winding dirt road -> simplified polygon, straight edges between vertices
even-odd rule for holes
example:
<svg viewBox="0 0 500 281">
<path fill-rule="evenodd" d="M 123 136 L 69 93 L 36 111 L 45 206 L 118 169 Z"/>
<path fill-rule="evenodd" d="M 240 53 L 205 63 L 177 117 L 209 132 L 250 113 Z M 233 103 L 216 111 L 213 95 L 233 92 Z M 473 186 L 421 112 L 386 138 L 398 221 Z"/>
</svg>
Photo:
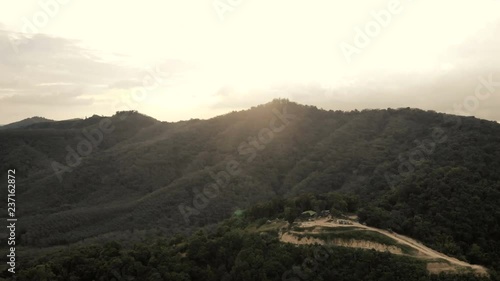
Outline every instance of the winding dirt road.
<svg viewBox="0 0 500 281">
<path fill-rule="evenodd" d="M 352 225 L 338 224 L 335 220 L 329 222 L 330 218 L 323 218 L 312 221 L 301 222 L 299 227 L 311 227 L 315 226 L 326 227 L 355 227 L 372 231 L 380 233 L 389 237 L 395 240 L 401 244 L 406 245 L 414 249 L 418 252 L 417 256 L 421 258 L 428 259 L 442 259 L 447 261 L 453 265 L 473 269 L 477 273 L 485 275 L 488 275 L 487 269 L 482 266 L 476 265 L 472 265 L 463 261 L 457 259 L 436 251 L 430 248 L 411 238 L 391 232 L 367 226 L 353 221 L 349 221 Z"/>
</svg>

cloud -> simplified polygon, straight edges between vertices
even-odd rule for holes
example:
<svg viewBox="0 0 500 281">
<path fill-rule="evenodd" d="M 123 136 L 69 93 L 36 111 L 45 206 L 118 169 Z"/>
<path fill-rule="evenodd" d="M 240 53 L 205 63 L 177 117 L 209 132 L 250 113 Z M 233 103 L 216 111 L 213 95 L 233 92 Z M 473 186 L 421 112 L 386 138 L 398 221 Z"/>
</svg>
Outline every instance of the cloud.
<svg viewBox="0 0 500 281">
<path fill-rule="evenodd" d="M 93 104 L 93 99 L 86 97 L 82 95 L 83 92 L 79 89 L 75 89 L 71 91 L 38 94 L 28 93 L 24 93 L 12 95 L 4 98 L 0 100 L 8 104 L 18 104 L 34 106 L 54 107 L 67 106 L 71 107 L 84 106 L 89 106 Z"/>
<path fill-rule="evenodd" d="M 132 88 L 139 87 L 143 84 L 142 83 L 140 80 L 136 79 L 132 79 L 128 80 L 122 80 L 115 82 L 110 85 L 109 84 L 109 88 L 114 89 L 128 89 Z"/>
<path fill-rule="evenodd" d="M 117 60 L 115 55 L 107 56 L 86 48 L 79 41 L 39 34 L 31 35 L 5 31 L 0 31 L 0 111 L 6 112 L 6 108 L 21 108 L 28 105 L 38 115 L 42 112 L 53 112 L 52 108 L 62 105 L 67 112 L 71 112 L 78 107 L 87 106 L 89 111 L 96 100 L 101 106 L 104 101 L 111 103 L 107 107 L 117 102 L 111 99 L 119 97 L 113 89 L 127 90 L 135 87 L 142 86 L 144 77 L 147 75 L 148 71 L 157 75 L 163 75 L 167 73 L 174 75 L 187 70 L 192 66 L 179 60 L 160 60 L 157 67 L 149 70 L 140 66 L 128 64 L 124 58 Z"/>
<path fill-rule="evenodd" d="M 352 42 L 355 27 L 364 27 L 368 20 L 372 20 L 371 12 L 384 8 L 388 1 L 339 5 L 327 0 L 312 5 L 287 3 L 283 0 L 271 5 L 264 3 L 242 7 L 228 25 L 220 23 L 214 14 L 188 7 L 184 9 L 161 9 L 153 4 L 143 20 L 131 21 L 125 11 L 137 11 L 138 4 L 128 4 L 118 13 L 114 13 L 115 5 L 102 6 L 101 2 L 81 4 L 89 10 L 102 9 L 88 25 L 82 25 L 85 15 L 80 11 L 54 21 L 45 31 L 77 38 L 109 53 L 104 54 L 84 47 L 81 41 L 37 34 L 30 36 L 12 32 L 0 32 L 0 112 L 5 113 L 7 105 L 13 110 L 28 105 L 37 110 L 22 112 L 24 118 L 34 114 L 46 116 L 55 112 L 54 104 L 65 104 L 58 115 L 64 118 L 70 114 L 82 114 L 76 108 L 87 103 L 86 114 L 109 114 L 116 99 L 129 97 L 135 88 L 143 86 L 148 66 L 158 67 L 162 73 L 169 74 L 163 85 L 147 95 L 149 100 L 131 106 L 161 119 L 170 121 L 200 117 L 205 118 L 233 110 L 246 108 L 281 97 L 327 109 L 347 110 L 368 108 L 413 107 L 454 113 L 454 106 L 474 93 L 481 77 L 493 76 L 495 81 L 500 80 L 500 57 L 498 53 L 500 27 L 499 16 L 495 13 L 498 1 L 480 1 L 476 3 L 456 3 L 449 0 L 442 3 L 421 2 L 405 5 L 405 10 L 378 37 L 374 38 L 352 64 L 347 64 L 338 47 L 342 41 Z M 499 89 L 470 114 L 481 118 L 500 120 Z M 284 5 L 288 7 L 279 22 L 274 16 Z M 119 17 L 109 22 L 110 12 Z M 302 21 L 295 20 L 299 14 L 306 18 Z M 198 68 L 184 59 L 195 61 Z M 44 103 L 48 96 L 53 104 Z M 32 101 L 41 101 L 38 106 Z M 135 54 L 129 56 L 116 53 Z"/>
<path fill-rule="evenodd" d="M 215 109 L 237 110 L 280 97 L 287 98 L 301 103 L 315 105 L 321 108 L 337 110 L 349 110 L 371 108 L 390 108 L 411 107 L 462 115 L 468 115 L 491 120 L 500 120 L 500 56 L 497 55 L 500 44 L 500 21 L 490 23 L 474 35 L 466 39 L 460 44 L 450 46 L 445 52 L 441 53 L 437 61 L 425 69 L 419 71 L 401 68 L 390 70 L 384 70 L 382 64 L 380 68 L 365 69 L 338 77 L 334 77 L 329 81 L 286 83 L 249 91 L 243 91 L 233 88 L 223 87 L 213 95 L 218 100 L 211 107 Z M 489 80 L 490 76 L 496 86 L 487 98 L 472 104 L 477 88 L 482 84 L 481 80 Z M 411 51 L 418 53 L 418 47 Z M 472 103 L 467 107 L 466 102 Z"/>
<path fill-rule="evenodd" d="M 85 49 L 79 46 L 79 42 L 61 38 L 57 38 L 39 34 L 31 36 L 3 33 L 0 37 L 0 45 L 2 48 L 0 54 L 0 77 L 4 77 L 0 81 L 0 85 L 14 81 L 17 86 L 26 89 L 32 89 L 40 87 L 43 84 L 69 84 L 80 85 L 105 84 L 117 77 L 130 75 L 133 69 L 116 64 L 102 61 L 90 50 Z"/>
</svg>

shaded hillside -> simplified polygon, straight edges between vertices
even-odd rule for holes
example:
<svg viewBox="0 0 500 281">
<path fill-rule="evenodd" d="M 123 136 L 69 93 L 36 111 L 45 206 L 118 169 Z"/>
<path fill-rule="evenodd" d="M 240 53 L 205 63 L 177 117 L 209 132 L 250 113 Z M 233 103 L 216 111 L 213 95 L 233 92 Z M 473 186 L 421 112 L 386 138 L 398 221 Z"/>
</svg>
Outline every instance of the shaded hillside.
<svg viewBox="0 0 500 281">
<path fill-rule="evenodd" d="M 54 120 L 47 119 L 42 117 L 35 116 L 30 118 L 24 119 L 23 120 L 12 123 L 6 125 L 0 126 L 0 130 L 3 129 L 12 129 L 25 128 L 31 125 L 39 123 L 53 122 Z"/>
<path fill-rule="evenodd" d="M 333 191 L 358 194 L 364 208 L 360 212 L 360 218 L 375 226 L 394 229 L 421 240 L 445 253 L 500 269 L 499 245 L 500 199 L 500 124 L 468 117 L 459 117 L 413 109 L 366 110 L 361 112 L 326 111 L 282 100 L 275 101 L 244 111 L 231 113 L 207 120 L 195 120 L 167 123 L 133 112 L 118 114 L 109 118 L 95 116 L 86 120 L 39 124 L 27 130 L 7 130 L 0 132 L 0 155 L 2 170 L 12 167 L 17 169 L 18 216 L 22 218 L 19 232 L 22 243 L 33 246 L 63 245 L 101 234 L 139 229 L 159 228 L 166 233 L 189 232 L 197 227 L 218 222 L 238 209 L 276 197 L 287 197 L 308 192 L 324 193 Z M 86 153 L 84 142 L 92 142 L 91 138 L 98 140 L 87 155 L 79 155 L 77 148 Z"/>
<path fill-rule="evenodd" d="M 315 245 L 307 245 L 308 238 L 302 238 L 297 246 L 282 241 L 285 235 L 279 232 L 294 230 L 298 234 L 311 235 L 310 228 L 291 227 L 288 223 L 281 219 L 265 222 L 267 218 L 257 215 L 266 213 L 266 208 L 261 205 L 253 207 L 249 214 L 245 211 L 237 212 L 228 220 L 221 223 L 211 231 L 201 230 L 188 237 L 179 235 L 167 238 L 158 233 L 149 236 L 144 240 L 130 245 L 114 242 L 97 245 L 90 243 L 83 245 L 69 247 L 26 263 L 18 274 L 19 280 L 77 280 L 249 280 L 407 280 L 452 280 L 456 281 L 463 280 L 489 280 L 486 272 L 478 273 L 466 268 L 458 268 L 438 259 L 422 257 L 418 255 L 394 255 L 384 251 L 377 251 L 371 248 L 359 249 L 335 246 L 331 243 L 319 243 Z M 320 233 L 329 236 L 368 239 L 401 246 L 396 241 L 384 236 L 366 232 L 353 231 L 347 226 L 340 229 L 329 228 Z M 329 194 L 324 197 L 316 197 L 316 201 L 325 198 L 329 207 L 349 199 L 333 194 Z M 288 205 L 294 202 L 308 202 L 302 198 L 295 198 L 282 203 Z M 410 252 L 414 249 L 408 246 Z M 283 217 L 284 213 L 277 215 Z"/>
</svg>

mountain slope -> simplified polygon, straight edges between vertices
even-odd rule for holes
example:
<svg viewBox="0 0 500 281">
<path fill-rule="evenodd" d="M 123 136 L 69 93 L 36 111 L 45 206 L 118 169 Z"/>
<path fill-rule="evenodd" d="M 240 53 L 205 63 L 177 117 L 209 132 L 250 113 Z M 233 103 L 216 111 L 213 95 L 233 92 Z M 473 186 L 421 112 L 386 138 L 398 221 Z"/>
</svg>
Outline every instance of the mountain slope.
<svg viewBox="0 0 500 281">
<path fill-rule="evenodd" d="M 23 120 L 12 123 L 6 125 L 0 126 L 0 130 L 3 129 L 13 129 L 24 128 L 29 126 L 33 124 L 48 122 L 53 122 L 54 120 L 47 119 L 42 117 L 35 116 L 30 118 L 24 119 Z"/>
<path fill-rule="evenodd" d="M 18 280 L 38 280 L 42 275 L 45 279 L 66 281 L 75 279 L 94 280 L 203 280 L 207 281 L 216 280 L 337 280 L 341 281 L 368 280 L 415 280 L 422 281 L 426 280 L 483 281 L 490 280 L 482 268 L 475 266 L 483 272 L 473 272 L 467 264 L 456 261 L 458 264 L 446 266 L 446 262 L 438 259 L 411 255 L 395 255 L 370 249 L 355 249 L 323 243 L 312 245 L 305 243 L 292 244 L 281 242 L 279 228 L 287 230 L 287 223 L 282 220 L 269 221 L 265 224 L 249 220 L 244 212 L 237 212 L 229 219 L 224 221 L 211 231 L 200 230 L 189 237 L 179 236 L 168 238 L 157 234 L 128 246 L 115 241 L 98 245 L 88 244 L 68 247 L 24 264 L 18 275 Z"/>
<path fill-rule="evenodd" d="M 97 117 L 78 122 L 41 124 L 28 130 L 7 130 L 0 132 L 0 155 L 2 170 L 16 167 L 18 176 L 18 198 L 21 241 L 26 245 L 43 247 L 71 243 L 94 236 L 137 229 L 159 228 L 166 233 L 189 232 L 200 226 L 216 223 L 239 209 L 276 197 L 284 198 L 310 192 L 318 194 L 333 191 L 358 195 L 364 207 L 360 212 L 360 218 L 371 225 L 394 230 L 419 239 L 442 252 L 494 268 L 500 268 L 500 245 L 494 237 L 499 237 L 500 124 L 468 117 L 459 117 L 412 109 L 355 111 L 351 112 L 327 111 L 282 100 L 278 100 L 248 110 L 231 113 L 208 120 L 193 120 L 174 123 L 161 122 L 137 113 L 121 113 L 109 118 Z M 87 155 L 84 143 L 97 142 Z"/>
</svg>

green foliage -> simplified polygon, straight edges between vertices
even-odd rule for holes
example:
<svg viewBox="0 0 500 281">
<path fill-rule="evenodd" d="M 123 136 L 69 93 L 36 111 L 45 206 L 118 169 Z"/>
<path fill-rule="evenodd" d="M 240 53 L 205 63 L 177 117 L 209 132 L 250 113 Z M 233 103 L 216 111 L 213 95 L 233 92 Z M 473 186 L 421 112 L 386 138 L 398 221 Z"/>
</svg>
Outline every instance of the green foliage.
<svg viewBox="0 0 500 281">
<path fill-rule="evenodd" d="M 466 168 L 450 167 L 443 167 L 432 171 L 418 171 L 410 178 L 398 185 L 398 189 L 370 202 L 360 211 L 359 218 L 367 224 L 383 228 L 389 228 L 397 232 L 405 234 L 420 240 L 437 250 L 476 264 L 485 265 L 496 269 L 500 268 L 500 227 L 498 223 L 500 219 L 500 214 L 497 210 L 500 202 L 500 183 L 483 179 L 477 174 Z"/>
<path fill-rule="evenodd" d="M 327 209 L 338 215 L 353 212 L 359 208 L 359 217 L 368 224 L 402 233 L 421 240 L 436 249 L 459 258 L 500 270 L 500 144 L 500 126 L 496 123 L 468 117 L 459 117 L 412 109 L 367 110 L 359 112 L 326 111 L 281 99 L 244 111 L 231 113 L 208 120 L 192 120 L 173 123 L 161 122 L 135 112 L 120 112 L 110 118 L 114 131 L 103 135 L 103 141 L 70 172 L 64 174 L 60 183 L 50 164 L 56 161 L 66 165 L 67 147 L 76 148 L 78 143 L 85 139 L 83 132 L 97 129 L 102 117 L 33 124 L 23 129 L 0 129 L 0 170 L 16 168 L 18 176 L 16 202 L 19 209 L 19 240 L 27 251 L 82 242 L 133 238 L 137 232 L 159 228 L 163 234 L 191 233 L 201 226 L 209 226 L 229 217 L 238 209 L 245 209 L 259 202 L 264 202 L 244 216 L 259 218 L 281 217 L 291 222 L 304 210 L 321 211 Z M 193 199 L 207 185 L 216 182 L 210 174 L 224 171 L 229 160 L 238 162 L 241 173 L 230 177 L 228 184 L 186 223 L 179 209 L 180 204 L 193 205 Z M 273 110 L 283 111 L 296 117 L 268 143 L 261 143 L 252 156 L 239 152 L 240 145 L 258 137 L 276 116 Z M 400 166 L 410 161 L 413 151 L 422 150 L 420 143 L 429 144 L 438 128 L 446 138 L 445 142 L 435 143 L 431 153 L 424 153 L 424 158 L 414 164 L 411 172 L 401 172 Z M 181 281 L 188 276 L 184 270 L 167 277 Z M 0 197 L 5 198 L 6 189 L 0 189 Z M 151 278 L 166 275 L 155 271 Z M 218 268 L 209 268 L 217 277 Z M 6 182 L 5 172 L 1 181 Z M 208 259 L 202 255 L 199 261 Z"/>
<path fill-rule="evenodd" d="M 275 237 L 246 232 L 240 228 L 231 227 L 235 222 L 230 220 L 222 223 L 214 233 L 199 231 L 188 237 L 177 236 L 171 239 L 156 238 L 148 242 L 141 242 L 127 248 L 115 243 L 98 246 L 80 246 L 57 252 L 24 266 L 18 276 L 19 281 L 27 280 L 31 281 L 44 280 L 58 281 L 77 280 L 85 281 L 102 280 L 200 280 L 206 281 L 233 280 L 251 281 L 258 280 L 366 280 L 457 280 L 487 280 L 470 274 L 452 275 L 428 275 L 424 262 L 416 259 L 368 250 L 358 250 L 339 247 L 299 246 L 280 243 Z"/>
</svg>

